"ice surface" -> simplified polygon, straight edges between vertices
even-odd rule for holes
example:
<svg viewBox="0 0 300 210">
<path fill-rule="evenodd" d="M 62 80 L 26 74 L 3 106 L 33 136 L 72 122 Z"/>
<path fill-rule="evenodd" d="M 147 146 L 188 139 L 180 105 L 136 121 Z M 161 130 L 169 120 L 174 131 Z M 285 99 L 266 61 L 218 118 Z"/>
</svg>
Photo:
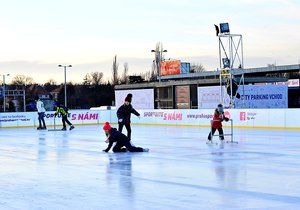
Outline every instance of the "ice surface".
<svg viewBox="0 0 300 210">
<path fill-rule="evenodd" d="M 210 128 L 159 126 L 133 126 L 132 140 L 135 145 L 150 148 L 150 153 L 134 153 L 117 154 L 101 152 L 107 146 L 104 142 L 105 138 L 100 126 L 77 126 L 73 131 L 38 131 L 32 128 L 8 129 L 0 129 L 0 209 L 132 209 L 288 209 L 300 209 L 300 131 L 239 129 L 235 129 L 235 139 L 240 144 L 230 144 L 210 145 L 204 144 Z"/>
</svg>

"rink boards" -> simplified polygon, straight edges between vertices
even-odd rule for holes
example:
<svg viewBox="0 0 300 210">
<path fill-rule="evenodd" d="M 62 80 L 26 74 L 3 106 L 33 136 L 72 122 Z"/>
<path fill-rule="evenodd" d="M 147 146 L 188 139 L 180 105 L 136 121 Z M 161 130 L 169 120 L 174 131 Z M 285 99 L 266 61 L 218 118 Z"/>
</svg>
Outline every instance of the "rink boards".
<svg viewBox="0 0 300 210">
<path fill-rule="evenodd" d="M 300 129 L 300 109 L 233 109 L 225 111 L 225 115 L 233 120 L 234 127 L 246 128 L 287 129 Z M 134 115 L 132 115 L 131 120 L 133 124 L 150 125 L 187 125 L 208 127 L 212 119 L 214 110 L 212 109 L 191 109 L 187 110 L 175 109 L 170 110 L 170 109 L 153 109 L 149 110 L 137 110 L 141 115 L 139 119 Z M 70 110 L 68 118 L 73 124 L 78 125 L 100 124 L 106 122 L 117 123 L 116 110 Z M 20 112 L 16 113 L 0 113 L 0 127 L 32 127 L 38 125 L 38 117 L 36 112 Z M 46 112 L 45 120 L 48 127 L 54 125 L 54 112 Z M 61 117 L 59 116 L 55 118 L 55 125 L 61 125 Z M 223 126 L 227 126 L 226 121 Z"/>
</svg>

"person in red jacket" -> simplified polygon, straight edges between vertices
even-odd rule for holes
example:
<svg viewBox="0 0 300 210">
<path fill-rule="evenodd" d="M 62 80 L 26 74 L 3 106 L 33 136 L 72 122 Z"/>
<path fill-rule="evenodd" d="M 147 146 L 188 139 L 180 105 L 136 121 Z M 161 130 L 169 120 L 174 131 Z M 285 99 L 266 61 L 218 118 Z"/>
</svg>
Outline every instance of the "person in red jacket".
<svg viewBox="0 0 300 210">
<path fill-rule="evenodd" d="M 222 127 L 222 122 L 223 120 L 227 121 L 230 119 L 224 116 L 223 104 L 219 104 L 217 108 L 215 110 L 212 123 L 211 124 L 211 131 L 208 136 L 208 140 L 211 141 L 212 139 L 212 135 L 214 135 L 215 131 L 218 130 L 219 134 L 220 140 L 224 140 L 224 133 Z"/>
</svg>

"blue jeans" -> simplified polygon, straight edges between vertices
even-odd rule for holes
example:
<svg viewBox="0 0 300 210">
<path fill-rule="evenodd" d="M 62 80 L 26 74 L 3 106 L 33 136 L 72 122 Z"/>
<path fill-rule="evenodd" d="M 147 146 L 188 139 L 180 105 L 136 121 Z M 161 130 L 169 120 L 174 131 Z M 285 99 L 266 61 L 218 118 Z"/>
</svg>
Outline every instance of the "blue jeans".
<svg viewBox="0 0 300 210">
<path fill-rule="evenodd" d="M 47 128 L 46 127 L 44 119 L 45 113 L 44 112 L 40 112 L 39 114 L 38 112 L 39 127 L 42 128 L 42 122 L 43 124 L 43 128 Z"/>
</svg>

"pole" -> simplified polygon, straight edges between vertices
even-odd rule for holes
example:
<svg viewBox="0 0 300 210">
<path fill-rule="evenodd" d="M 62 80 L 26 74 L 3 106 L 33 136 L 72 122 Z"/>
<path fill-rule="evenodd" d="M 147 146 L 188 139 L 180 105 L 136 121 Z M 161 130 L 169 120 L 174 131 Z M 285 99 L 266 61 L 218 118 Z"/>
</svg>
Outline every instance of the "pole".
<svg viewBox="0 0 300 210">
<path fill-rule="evenodd" d="M 23 94 L 23 104 L 24 112 L 26 112 L 26 93 L 24 89 Z"/>
<path fill-rule="evenodd" d="M 65 103 L 65 107 L 67 107 L 67 96 L 66 81 L 66 66 L 64 66 L 64 80 L 65 78 L 64 85 L 64 93 Z"/>
<path fill-rule="evenodd" d="M 5 75 L 3 75 L 3 107 L 4 113 L 6 111 L 6 107 L 5 94 Z"/>
</svg>

